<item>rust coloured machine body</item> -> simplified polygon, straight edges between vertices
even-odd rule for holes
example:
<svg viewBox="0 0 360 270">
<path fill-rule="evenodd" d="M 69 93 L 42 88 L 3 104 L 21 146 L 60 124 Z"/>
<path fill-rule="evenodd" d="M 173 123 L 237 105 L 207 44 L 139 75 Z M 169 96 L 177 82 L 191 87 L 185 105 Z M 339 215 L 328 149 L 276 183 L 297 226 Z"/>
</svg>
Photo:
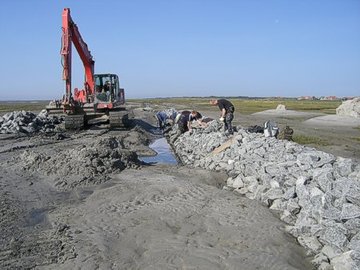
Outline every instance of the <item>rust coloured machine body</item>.
<svg viewBox="0 0 360 270">
<path fill-rule="evenodd" d="M 51 102 L 46 108 L 49 113 L 65 113 L 65 128 L 70 129 L 76 129 L 84 127 L 91 119 L 102 117 L 108 119 L 111 127 L 125 127 L 128 123 L 128 112 L 125 106 L 125 98 L 124 89 L 120 88 L 118 75 L 114 74 L 94 74 L 94 70 L 95 62 L 87 45 L 82 38 L 78 28 L 70 16 L 70 8 L 64 8 L 62 15 L 62 28 L 61 55 L 63 70 L 63 79 L 65 82 L 65 94 L 61 100 Z M 85 69 L 85 80 L 83 89 L 76 88 L 72 92 L 71 68 L 72 70 L 72 44 L 76 48 Z"/>
</svg>

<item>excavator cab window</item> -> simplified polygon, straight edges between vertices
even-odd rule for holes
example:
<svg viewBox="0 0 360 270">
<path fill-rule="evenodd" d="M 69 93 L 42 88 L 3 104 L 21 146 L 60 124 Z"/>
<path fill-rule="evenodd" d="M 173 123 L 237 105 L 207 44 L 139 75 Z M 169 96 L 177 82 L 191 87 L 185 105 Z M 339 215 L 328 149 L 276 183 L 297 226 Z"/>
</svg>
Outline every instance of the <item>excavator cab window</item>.
<svg viewBox="0 0 360 270">
<path fill-rule="evenodd" d="M 96 99 L 100 102 L 114 102 L 118 94 L 119 85 L 118 84 L 118 79 L 117 75 L 113 74 L 108 74 L 104 75 L 94 75 L 96 94 Z"/>
<path fill-rule="evenodd" d="M 99 77 L 95 77 L 95 90 L 96 94 L 98 94 L 102 92 L 102 86 L 101 79 Z"/>
</svg>

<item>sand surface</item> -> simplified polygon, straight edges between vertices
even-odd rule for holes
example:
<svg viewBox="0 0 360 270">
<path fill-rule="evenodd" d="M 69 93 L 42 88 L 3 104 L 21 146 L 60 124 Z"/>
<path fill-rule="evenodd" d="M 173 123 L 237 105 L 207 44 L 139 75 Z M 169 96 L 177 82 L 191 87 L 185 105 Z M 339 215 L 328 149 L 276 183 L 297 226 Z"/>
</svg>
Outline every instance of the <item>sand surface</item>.
<svg viewBox="0 0 360 270">
<path fill-rule="evenodd" d="M 161 136 L 154 123 L 153 113 L 150 108 L 146 110 L 135 110 L 135 128 L 128 130 L 109 130 L 106 124 L 100 124 L 84 131 L 59 134 L 40 134 L 28 137 L 8 134 L 0 135 L 0 229 L 0 269 L 311 269 L 310 258 L 292 237 L 283 231 L 285 224 L 278 219 L 275 213 L 258 203 L 222 187 L 228 177 L 222 173 L 190 168 L 174 164 L 170 165 L 152 163 L 148 165 L 135 160 L 133 153 L 142 156 L 155 155 L 154 151 L 147 146 Z M 359 137 L 359 119 L 341 116 L 291 111 L 270 110 L 250 115 L 235 114 L 234 124 L 243 127 L 262 125 L 264 121 L 272 119 L 278 122 L 280 126 L 290 125 L 296 134 L 322 137 L 329 144 L 313 146 L 323 151 L 360 160 L 359 143 L 353 139 Z M 207 111 L 204 115 L 216 118 L 219 112 Z"/>
<path fill-rule="evenodd" d="M 128 162 L 128 168 L 117 170 L 107 155 L 108 149 L 121 140 L 125 146 L 120 149 L 121 159 L 133 157 L 127 151 L 133 151 L 140 155 L 151 155 L 154 151 L 146 146 L 159 136 L 153 122 L 152 112 L 139 111 L 135 123 L 142 128 L 130 131 L 118 130 L 109 131 L 105 125 L 79 132 L 67 132 L 60 138 L 54 135 L 38 135 L 30 137 L 22 137 L 6 135 L 0 137 L 0 192 L 1 212 L 0 269 L 221 269 L 311 269 L 310 260 L 295 240 L 284 231 L 284 224 L 268 209 L 257 202 L 249 200 L 229 190 L 221 189 L 227 178 L 224 174 L 174 165 L 150 165 Z M 89 163 L 89 152 L 105 158 L 104 165 L 97 159 Z M 88 171 L 92 172 L 85 178 L 79 177 Z M 64 174 L 68 165 L 72 174 Z M 103 171 L 94 170 L 94 166 L 100 166 Z"/>
<path fill-rule="evenodd" d="M 305 137 L 315 138 L 318 143 L 311 143 L 306 146 L 317 148 L 316 149 L 342 157 L 356 160 L 360 162 L 360 119 L 352 117 L 333 115 L 327 115 L 316 113 L 299 112 L 288 110 L 284 111 L 269 110 L 249 115 L 237 114 L 234 122 L 246 127 L 257 124 L 261 125 L 267 120 L 273 120 L 277 122 L 281 129 L 288 125 L 294 130 L 294 136 L 298 135 Z"/>
<path fill-rule="evenodd" d="M 232 192 L 219 189 L 224 179 L 224 175 L 182 167 L 164 166 L 152 166 L 137 170 L 127 170 L 115 176 L 108 186 L 96 189 L 78 206 L 70 206 L 54 211 L 50 216 L 56 219 L 65 220 L 72 230 L 77 229 L 73 241 L 77 257 L 60 265 L 54 265 L 53 269 L 73 269 L 79 267 L 86 269 L 252 269 L 310 269 L 302 249 L 283 230 L 284 225 L 266 208 L 255 202 L 239 196 Z"/>
<path fill-rule="evenodd" d="M 326 116 L 321 116 L 312 118 L 305 121 L 305 124 L 316 125 L 332 126 L 345 127 L 359 127 L 360 125 L 360 118 L 356 118 L 348 116 L 330 115 L 324 115 Z"/>
</svg>

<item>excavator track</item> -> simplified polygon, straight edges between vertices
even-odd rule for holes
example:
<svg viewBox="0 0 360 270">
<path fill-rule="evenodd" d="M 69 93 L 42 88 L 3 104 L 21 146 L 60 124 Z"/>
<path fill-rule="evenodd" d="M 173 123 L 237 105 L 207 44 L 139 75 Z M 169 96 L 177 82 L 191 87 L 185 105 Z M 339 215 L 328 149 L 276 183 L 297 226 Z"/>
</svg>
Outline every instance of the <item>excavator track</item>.
<svg viewBox="0 0 360 270">
<path fill-rule="evenodd" d="M 110 111 L 109 114 L 109 121 L 110 127 L 122 127 L 124 128 L 129 126 L 130 124 L 129 115 L 128 111 L 124 111 Z"/>
<path fill-rule="evenodd" d="M 77 114 L 79 115 L 73 114 L 75 115 L 66 115 L 65 118 L 65 129 L 80 129 L 84 128 L 85 124 L 85 115 L 83 114 Z"/>
</svg>

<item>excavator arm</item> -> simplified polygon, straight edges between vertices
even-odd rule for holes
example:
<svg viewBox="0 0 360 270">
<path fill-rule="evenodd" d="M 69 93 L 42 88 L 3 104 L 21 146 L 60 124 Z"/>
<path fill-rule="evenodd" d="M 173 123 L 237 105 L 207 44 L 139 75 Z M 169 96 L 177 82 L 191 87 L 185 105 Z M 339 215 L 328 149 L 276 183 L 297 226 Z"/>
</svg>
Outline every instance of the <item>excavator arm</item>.
<svg viewBox="0 0 360 270">
<path fill-rule="evenodd" d="M 71 17 L 69 8 L 64 8 L 62 15 L 62 40 L 61 51 L 63 70 L 63 79 L 65 82 L 65 89 L 66 93 L 63 102 L 68 105 L 71 105 L 74 101 L 82 103 L 90 102 L 93 97 L 94 91 L 94 65 L 95 63 L 87 45 L 82 38 L 77 26 L 73 21 Z M 72 48 L 71 44 L 73 44 L 77 51 L 84 66 L 85 72 L 85 79 L 84 88 L 86 88 L 82 90 L 74 89 L 74 95 L 72 95 L 71 74 L 72 62 Z"/>
</svg>

